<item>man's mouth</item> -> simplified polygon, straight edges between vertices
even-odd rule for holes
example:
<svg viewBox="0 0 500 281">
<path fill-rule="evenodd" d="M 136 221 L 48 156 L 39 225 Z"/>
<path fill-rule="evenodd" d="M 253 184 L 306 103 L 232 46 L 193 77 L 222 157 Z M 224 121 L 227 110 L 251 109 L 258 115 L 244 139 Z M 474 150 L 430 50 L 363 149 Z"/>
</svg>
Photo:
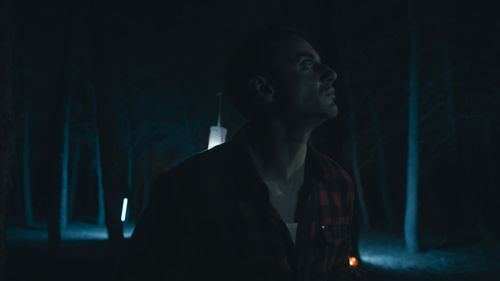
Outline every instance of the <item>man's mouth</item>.
<svg viewBox="0 0 500 281">
<path fill-rule="evenodd" d="M 334 94 L 335 90 L 336 89 L 332 88 L 331 89 L 327 91 L 326 96 L 330 96 L 334 99 L 335 99 L 335 95 Z"/>
</svg>

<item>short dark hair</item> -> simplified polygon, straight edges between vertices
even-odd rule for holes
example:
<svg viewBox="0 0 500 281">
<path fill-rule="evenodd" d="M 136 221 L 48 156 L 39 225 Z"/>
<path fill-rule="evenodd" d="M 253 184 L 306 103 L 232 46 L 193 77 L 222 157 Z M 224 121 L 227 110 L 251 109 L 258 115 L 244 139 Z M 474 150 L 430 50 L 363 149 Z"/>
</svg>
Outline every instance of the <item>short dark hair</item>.
<svg viewBox="0 0 500 281">
<path fill-rule="evenodd" d="M 289 26 L 280 26 L 276 27 L 270 27 L 258 31 L 248 38 L 240 42 L 233 50 L 228 57 L 225 68 L 224 77 L 224 91 L 238 111 L 248 120 L 253 120 L 257 117 L 255 114 L 259 106 L 259 101 L 253 96 L 248 93 L 248 82 L 251 77 L 257 75 L 263 75 L 270 79 L 272 78 L 274 70 L 274 63 L 278 44 L 284 40 L 294 36 L 303 37 L 301 33 L 293 27 Z"/>
</svg>

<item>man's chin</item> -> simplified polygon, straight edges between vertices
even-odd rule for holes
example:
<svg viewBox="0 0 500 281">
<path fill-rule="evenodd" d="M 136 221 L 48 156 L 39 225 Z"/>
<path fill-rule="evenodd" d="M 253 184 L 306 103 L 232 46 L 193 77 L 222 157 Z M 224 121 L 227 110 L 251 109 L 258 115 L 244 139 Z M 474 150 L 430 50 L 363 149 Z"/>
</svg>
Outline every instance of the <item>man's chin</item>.
<svg viewBox="0 0 500 281">
<path fill-rule="evenodd" d="M 329 109 L 328 107 L 327 114 L 327 118 L 330 119 L 335 119 L 337 117 L 338 113 L 338 108 L 336 104 L 333 104 Z"/>
</svg>

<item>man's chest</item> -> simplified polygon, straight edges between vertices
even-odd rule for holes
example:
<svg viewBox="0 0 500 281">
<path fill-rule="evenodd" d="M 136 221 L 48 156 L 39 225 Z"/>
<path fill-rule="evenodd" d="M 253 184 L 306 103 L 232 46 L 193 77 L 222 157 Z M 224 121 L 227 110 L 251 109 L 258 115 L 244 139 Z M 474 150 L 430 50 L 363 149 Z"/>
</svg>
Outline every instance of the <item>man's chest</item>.
<svg viewBox="0 0 500 281">
<path fill-rule="evenodd" d="M 270 196 L 270 201 L 285 223 L 290 223 L 295 222 L 295 214 L 297 206 L 298 196 L 298 191 L 297 193 L 289 194 L 278 196 Z"/>
<path fill-rule="evenodd" d="M 290 223 L 295 222 L 295 215 L 300 189 L 301 183 L 293 183 L 290 185 L 286 185 L 279 183 L 265 181 L 269 191 L 269 198 L 272 204 L 281 217 L 285 223 Z"/>
</svg>

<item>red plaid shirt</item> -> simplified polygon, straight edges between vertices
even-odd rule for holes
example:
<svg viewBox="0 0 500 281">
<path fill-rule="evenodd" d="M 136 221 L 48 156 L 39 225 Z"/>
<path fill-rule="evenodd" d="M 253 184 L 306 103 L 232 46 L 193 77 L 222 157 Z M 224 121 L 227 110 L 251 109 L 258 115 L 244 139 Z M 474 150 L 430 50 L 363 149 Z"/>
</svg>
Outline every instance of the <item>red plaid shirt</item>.
<svg viewBox="0 0 500 281">
<path fill-rule="evenodd" d="M 348 264 L 348 258 L 352 251 L 351 229 L 354 200 L 354 188 L 351 178 L 337 163 L 318 152 L 309 143 L 306 157 L 304 183 L 300 191 L 295 216 L 298 226 L 295 246 L 285 224 L 270 201 L 267 188 L 259 176 L 242 142 L 242 134 L 238 133 L 231 141 L 190 158 L 164 174 L 156 184 L 152 200 L 134 232 L 130 246 L 127 250 L 118 273 L 120 280 L 193 280 L 318 281 L 351 280 L 354 275 Z"/>
</svg>

